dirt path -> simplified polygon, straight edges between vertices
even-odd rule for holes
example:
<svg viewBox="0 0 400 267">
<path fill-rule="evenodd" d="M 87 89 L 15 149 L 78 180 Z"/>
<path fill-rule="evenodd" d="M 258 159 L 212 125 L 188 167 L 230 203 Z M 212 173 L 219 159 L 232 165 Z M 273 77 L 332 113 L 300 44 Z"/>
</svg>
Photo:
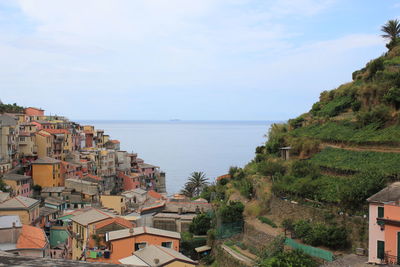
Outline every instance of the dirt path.
<svg viewBox="0 0 400 267">
<path fill-rule="evenodd" d="M 227 246 L 223 244 L 220 246 L 228 253 L 233 257 L 238 260 L 244 263 L 245 265 L 250 266 L 254 266 L 254 261 L 246 256 L 239 253 L 235 251 Z"/>
<path fill-rule="evenodd" d="M 267 234 L 275 237 L 279 235 L 284 233 L 284 231 L 280 228 L 274 228 L 271 226 L 267 224 L 261 222 L 256 218 L 247 218 L 245 219 L 246 223 L 247 223 L 252 226 L 256 229 Z"/>
<path fill-rule="evenodd" d="M 337 148 L 342 149 L 353 151 L 370 151 L 374 152 L 393 153 L 400 153 L 400 149 L 399 147 L 379 146 L 364 146 L 360 145 L 356 147 L 350 146 L 344 144 L 340 144 L 330 143 L 325 142 L 320 144 L 320 148 L 323 149 L 327 147 Z"/>
</svg>

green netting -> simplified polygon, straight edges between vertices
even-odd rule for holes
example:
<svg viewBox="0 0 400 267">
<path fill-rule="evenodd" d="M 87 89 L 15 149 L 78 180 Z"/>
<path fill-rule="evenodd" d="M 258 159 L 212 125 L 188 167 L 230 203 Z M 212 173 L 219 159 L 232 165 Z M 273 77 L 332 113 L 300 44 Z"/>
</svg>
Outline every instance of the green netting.
<svg viewBox="0 0 400 267">
<path fill-rule="evenodd" d="M 313 247 L 298 243 L 292 239 L 290 238 L 286 238 L 285 241 L 285 245 L 290 246 L 291 248 L 300 250 L 307 254 L 311 256 L 316 257 L 323 259 L 327 261 L 333 261 L 334 259 L 333 253 L 322 249 Z"/>
<path fill-rule="evenodd" d="M 243 223 L 241 222 L 236 222 L 232 223 L 228 223 L 222 224 L 216 229 L 216 239 L 222 239 L 229 238 L 233 236 L 242 232 L 243 228 Z"/>
</svg>

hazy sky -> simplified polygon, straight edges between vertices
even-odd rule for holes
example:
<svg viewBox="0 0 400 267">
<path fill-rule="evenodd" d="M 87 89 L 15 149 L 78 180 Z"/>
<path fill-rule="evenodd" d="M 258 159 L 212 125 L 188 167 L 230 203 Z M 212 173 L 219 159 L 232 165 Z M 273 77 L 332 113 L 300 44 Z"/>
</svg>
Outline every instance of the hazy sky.
<svg viewBox="0 0 400 267">
<path fill-rule="evenodd" d="M 65 115 L 72 119 L 140 119 L 247 120 L 264 120 L 287 119 L 308 111 L 323 90 L 331 89 L 351 80 L 351 72 L 364 66 L 367 61 L 384 53 L 386 49 L 380 34 L 380 28 L 387 20 L 396 18 L 400 13 L 400 0 L 150 0 L 0 0 L 0 99 L 4 102 L 44 108 L 48 113 Z"/>
</svg>

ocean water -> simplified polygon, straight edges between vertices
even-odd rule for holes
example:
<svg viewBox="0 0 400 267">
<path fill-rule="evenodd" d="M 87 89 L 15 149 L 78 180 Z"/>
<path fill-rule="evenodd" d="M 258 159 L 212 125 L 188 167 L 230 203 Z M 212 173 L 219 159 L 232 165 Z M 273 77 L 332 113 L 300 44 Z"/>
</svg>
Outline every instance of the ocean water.
<svg viewBox="0 0 400 267">
<path fill-rule="evenodd" d="M 166 172 L 167 193 L 172 194 L 180 191 L 190 174 L 195 171 L 203 171 L 211 181 L 221 175 L 226 174 L 230 166 L 243 166 L 254 158 L 255 148 L 265 142 L 265 135 L 273 122 L 262 121 L 174 121 L 79 121 L 79 123 L 94 125 L 96 129 L 103 129 L 111 138 L 121 140 L 121 150 L 138 153 L 138 157 L 144 159 L 148 163 L 159 166 L 161 170 Z"/>
</svg>

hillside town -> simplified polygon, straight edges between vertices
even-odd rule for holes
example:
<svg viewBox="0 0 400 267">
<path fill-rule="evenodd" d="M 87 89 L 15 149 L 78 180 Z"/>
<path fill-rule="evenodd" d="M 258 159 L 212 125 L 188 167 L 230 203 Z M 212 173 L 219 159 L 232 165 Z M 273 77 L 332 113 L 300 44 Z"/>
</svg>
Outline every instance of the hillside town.
<svg viewBox="0 0 400 267">
<path fill-rule="evenodd" d="M 182 195 L 166 196 L 166 174 L 157 166 L 147 163 L 136 154 L 121 150 L 120 141 L 113 139 L 102 130 L 90 125 L 81 125 L 61 116 L 49 116 L 40 108 L 28 107 L 21 113 L 4 113 L 0 115 L 0 175 L 2 179 L 0 197 L 0 251 L 31 257 L 73 260 L 142 266 L 196 266 L 197 262 L 182 254 L 180 249 L 181 233 L 187 231 L 192 219 L 200 213 L 210 211 L 212 206 L 204 199 L 191 200 Z"/>
</svg>

